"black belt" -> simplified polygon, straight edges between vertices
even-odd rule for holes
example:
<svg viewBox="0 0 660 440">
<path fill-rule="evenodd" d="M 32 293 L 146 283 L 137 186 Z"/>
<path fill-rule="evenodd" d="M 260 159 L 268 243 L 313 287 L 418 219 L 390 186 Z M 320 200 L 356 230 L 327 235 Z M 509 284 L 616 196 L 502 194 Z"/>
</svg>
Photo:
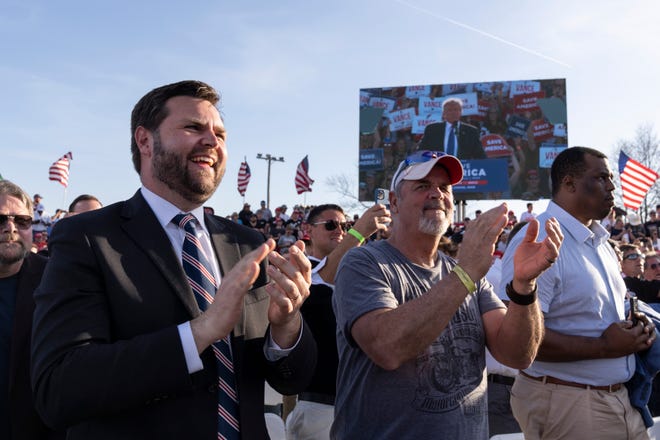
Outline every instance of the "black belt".
<svg viewBox="0 0 660 440">
<path fill-rule="evenodd" d="M 488 374 L 488 381 L 491 382 L 509 386 L 512 386 L 514 382 L 515 378 L 513 377 L 506 376 L 497 374 Z"/>
<path fill-rule="evenodd" d="M 303 392 L 298 394 L 298 399 L 318 403 L 329 405 L 334 405 L 335 400 L 335 396 L 321 393 L 309 392 Z"/>
</svg>

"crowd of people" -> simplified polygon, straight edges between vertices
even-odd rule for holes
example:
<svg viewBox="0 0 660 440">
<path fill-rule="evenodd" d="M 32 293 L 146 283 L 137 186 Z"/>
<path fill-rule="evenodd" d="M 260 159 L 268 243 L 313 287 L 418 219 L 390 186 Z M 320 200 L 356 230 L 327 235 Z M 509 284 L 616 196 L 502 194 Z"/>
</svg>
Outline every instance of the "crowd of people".
<svg viewBox="0 0 660 440">
<path fill-rule="evenodd" d="M 576 146 L 559 153 L 551 167 L 552 197 L 546 212 L 536 215 L 531 202 L 519 218 L 503 203 L 454 224 L 453 186 L 463 179 L 463 167 L 455 155 L 423 150 L 413 152 L 398 164 L 390 182 L 389 205 L 377 204 L 351 219 L 338 204 L 269 208 L 264 200 L 255 212 L 247 202 L 240 211 L 220 217 L 206 203 L 221 182 L 227 155 L 224 124 L 216 106 L 220 97 L 212 87 L 197 81 L 185 81 L 155 88 L 138 101 L 131 117 L 133 163 L 142 185 L 131 199 L 104 206 L 94 195 L 78 196 L 68 209 L 49 216 L 38 193 L 31 198 L 15 183 L 0 180 L 0 396 L 0 438 L 24 439 L 269 438 L 264 416 L 264 382 L 284 396 L 297 396 L 297 402 L 285 421 L 288 439 L 417 438 L 485 439 L 494 434 L 521 431 L 530 439 L 592 438 L 607 439 L 644 439 L 660 396 L 646 392 L 656 372 L 648 365 L 660 365 L 653 304 L 660 303 L 660 258 L 657 250 L 660 204 L 645 222 L 614 207 L 612 174 L 605 155 L 594 149 Z"/>
<path fill-rule="evenodd" d="M 284 256 L 299 239 L 307 245 L 306 254 L 314 268 L 310 297 L 301 308 L 301 312 L 310 325 L 319 346 L 329 347 L 334 340 L 336 323 L 332 303 L 333 283 L 339 262 L 351 245 L 351 235 L 346 235 L 349 229 L 365 232 L 364 244 L 390 237 L 390 218 L 385 216 L 383 207 L 377 205 L 360 216 L 347 216 L 339 205 L 330 204 L 315 206 L 295 205 L 289 215 L 287 205 L 278 206 L 272 212 L 262 200 L 258 209 L 252 212 L 250 203 L 245 203 L 240 211 L 227 215 L 227 219 L 254 229 L 261 233 L 264 239 L 272 239 L 276 242 L 275 250 Z M 660 204 L 647 213 L 645 223 L 636 212 L 627 213 L 616 206 L 599 223 L 609 232 L 609 242 L 618 257 L 623 279 L 629 291 L 646 303 L 660 303 L 660 240 L 657 235 L 660 224 Z M 291 438 L 307 438 L 328 437 L 334 416 L 335 383 L 338 365 L 338 351 L 325 349 L 319 353 L 320 361 L 313 380 L 306 390 L 298 395 L 294 410 L 288 418 L 287 429 Z M 496 361 L 487 350 L 487 364 L 489 387 L 489 409 L 490 435 L 519 431 L 520 426 L 513 416 L 509 405 L 510 393 L 517 372 Z M 57 209 L 54 215 L 49 215 L 39 194 L 34 194 L 32 202 L 32 253 L 48 257 L 47 238 L 55 224 L 60 220 L 80 213 L 101 208 L 102 204 L 95 196 L 84 194 L 76 197 L 67 210 Z M 495 286 L 500 283 L 503 255 L 512 236 L 537 216 L 530 201 L 519 217 L 512 211 L 508 211 L 506 224 L 498 238 L 493 255 L 493 263 L 485 278 Z M 451 224 L 440 238 L 438 247 L 446 256 L 457 257 L 468 224 L 481 216 L 482 210 L 476 210 L 474 219 L 467 218 Z M 652 416 L 660 416 L 660 383 L 653 383 L 653 394 L 647 403 Z M 387 223 L 378 224 L 376 217 L 387 218 Z M 343 240 L 344 246 L 340 251 L 332 253 Z M 211 214 L 215 210 L 207 206 L 205 210 Z"/>
</svg>

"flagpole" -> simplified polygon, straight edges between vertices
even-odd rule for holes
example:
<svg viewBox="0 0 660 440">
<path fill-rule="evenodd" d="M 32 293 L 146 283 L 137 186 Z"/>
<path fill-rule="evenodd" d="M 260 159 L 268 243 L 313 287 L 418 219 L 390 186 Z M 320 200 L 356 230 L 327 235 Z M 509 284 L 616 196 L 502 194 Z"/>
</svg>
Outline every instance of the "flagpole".
<svg viewBox="0 0 660 440">
<path fill-rule="evenodd" d="M 66 185 L 64 186 L 63 195 L 63 202 L 61 208 L 61 209 L 65 210 L 67 206 L 66 203 L 66 197 L 68 186 L 68 175 L 67 178 Z M 68 173 L 70 176 L 71 161 L 70 159 L 68 162 Z"/>
<path fill-rule="evenodd" d="M 280 156 L 279 158 L 271 155 L 272 154 L 264 154 L 258 153 L 256 157 L 257 159 L 268 160 L 267 175 L 267 195 L 266 199 L 267 205 L 266 205 L 270 210 L 270 186 L 271 164 L 273 161 L 278 162 L 284 162 L 284 158 Z"/>
</svg>

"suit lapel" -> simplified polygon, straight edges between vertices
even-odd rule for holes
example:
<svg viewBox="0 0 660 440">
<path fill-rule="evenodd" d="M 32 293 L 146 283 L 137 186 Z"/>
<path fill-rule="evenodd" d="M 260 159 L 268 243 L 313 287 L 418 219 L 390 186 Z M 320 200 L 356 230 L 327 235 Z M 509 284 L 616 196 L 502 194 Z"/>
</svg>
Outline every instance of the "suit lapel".
<svg viewBox="0 0 660 440">
<path fill-rule="evenodd" d="M 243 256 L 235 235 L 228 230 L 230 229 L 220 221 L 212 216 L 205 215 L 205 219 L 206 225 L 211 237 L 212 243 L 218 259 L 221 273 L 223 277 L 233 268 L 235 267 Z M 246 331 L 246 313 L 249 307 L 248 305 L 251 297 L 249 292 L 244 298 L 241 317 L 234 326 L 233 333 L 233 341 L 232 348 L 236 349 L 235 342 L 237 337 L 243 336 Z"/>
<path fill-rule="evenodd" d="M 231 270 L 238 262 L 242 256 L 239 248 L 233 235 L 227 233 L 225 225 L 224 225 L 211 216 L 205 215 L 205 223 L 209 232 L 211 239 L 219 264 L 222 277 Z"/>
<path fill-rule="evenodd" d="M 168 237 L 151 209 L 142 196 L 139 190 L 135 196 L 127 201 L 121 214 L 124 220 L 122 228 L 135 244 L 145 252 L 163 276 L 171 286 L 174 294 L 179 298 L 191 317 L 196 317 L 201 313 L 181 265 L 177 259 Z"/>
</svg>

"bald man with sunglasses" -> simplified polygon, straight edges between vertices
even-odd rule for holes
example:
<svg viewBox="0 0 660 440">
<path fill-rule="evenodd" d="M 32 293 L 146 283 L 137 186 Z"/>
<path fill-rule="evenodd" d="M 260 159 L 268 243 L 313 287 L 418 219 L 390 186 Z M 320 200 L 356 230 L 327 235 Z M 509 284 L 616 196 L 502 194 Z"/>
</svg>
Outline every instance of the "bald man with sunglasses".
<svg viewBox="0 0 660 440">
<path fill-rule="evenodd" d="M 380 230 L 386 229 L 391 216 L 384 205 L 377 204 L 370 208 L 350 227 L 346 220 L 344 212 L 341 207 L 335 204 L 318 205 L 309 212 L 308 219 L 310 242 L 307 248 L 307 254 L 313 268 L 310 295 L 301 308 L 301 312 L 313 334 L 318 348 L 318 359 L 312 381 L 305 391 L 298 395 L 298 403 L 287 419 L 287 439 L 292 440 L 310 439 L 319 440 L 329 439 L 329 433 L 334 417 L 334 402 L 336 391 L 336 378 L 338 359 L 336 344 L 336 321 L 332 306 L 332 297 L 334 289 L 334 278 L 339 261 L 348 250 L 365 243 L 365 238 Z"/>
</svg>

